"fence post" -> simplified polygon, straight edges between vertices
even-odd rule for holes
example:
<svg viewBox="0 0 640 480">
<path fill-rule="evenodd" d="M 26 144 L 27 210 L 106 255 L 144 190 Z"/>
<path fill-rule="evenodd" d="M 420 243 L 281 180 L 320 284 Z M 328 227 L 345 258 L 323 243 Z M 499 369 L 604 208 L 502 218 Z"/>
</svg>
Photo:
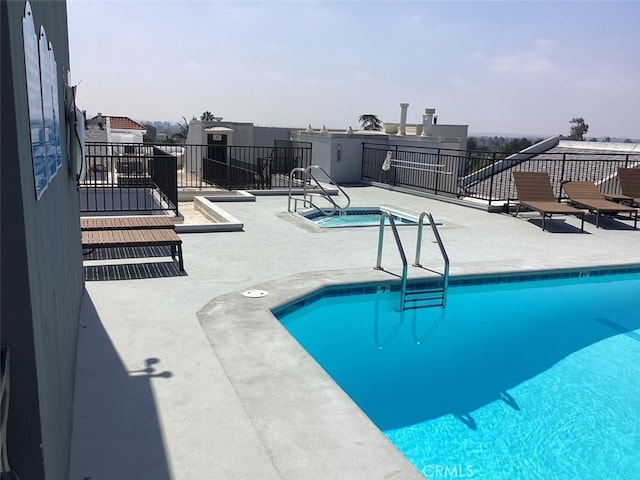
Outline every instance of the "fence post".
<svg viewBox="0 0 640 480">
<path fill-rule="evenodd" d="M 440 173 L 439 175 L 436 171 L 436 176 L 434 192 L 437 196 L 440 177 Z M 437 155 L 436 164 L 439 165 L 441 164 L 441 150 L 439 147 L 437 150 Z"/>
<path fill-rule="evenodd" d="M 232 189 L 231 187 L 232 183 L 231 174 L 231 155 L 230 147 L 226 146 L 225 145 L 226 153 L 227 153 L 226 157 L 227 185 L 227 190 L 231 191 Z"/>
<path fill-rule="evenodd" d="M 397 184 L 396 179 L 396 175 L 397 169 L 395 168 L 391 171 L 393 171 L 393 185 L 396 186 Z M 394 158 L 398 159 L 398 145 L 396 145 L 395 148 Z"/>
<path fill-rule="evenodd" d="M 561 198 L 562 190 L 562 184 L 564 181 L 565 164 L 566 160 L 566 153 L 563 153 L 561 165 L 561 169 L 560 178 L 558 185 L 558 190 L 556 196 L 558 198 L 558 202 L 560 202 Z"/>
<path fill-rule="evenodd" d="M 493 194 L 493 187 L 495 174 L 496 156 L 496 152 L 493 152 L 492 156 L 491 173 L 490 179 L 489 194 L 488 204 L 490 208 L 492 206 Z"/>
<path fill-rule="evenodd" d="M 204 165 L 204 152 L 205 146 L 200 145 L 197 148 L 195 159 L 196 158 L 200 159 L 197 164 L 197 169 L 198 181 L 199 185 L 198 186 L 201 191 L 203 187 Z"/>
</svg>

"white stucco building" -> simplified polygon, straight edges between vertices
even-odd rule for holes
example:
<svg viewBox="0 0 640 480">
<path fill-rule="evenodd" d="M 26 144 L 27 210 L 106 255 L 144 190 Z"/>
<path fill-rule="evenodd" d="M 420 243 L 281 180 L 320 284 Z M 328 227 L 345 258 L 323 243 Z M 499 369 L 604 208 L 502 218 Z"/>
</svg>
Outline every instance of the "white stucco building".
<svg viewBox="0 0 640 480">
<path fill-rule="evenodd" d="M 333 179 L 340 183 L 354 183 L 360 181 L 362 174 L 362 162 L 363 144 L 377 144 L 382 149 L 394 150 L 396 146 L 421 151 L 425 150 L 457 152 L 467 150 L 468 125 L 439 124 L 433 108 L 427 108 L 421 118 L 421 123 L 407 123 L 408 103 L 400 103 L 400 121 L 396 123 L 383 123 L 383 131 L 355 131 L 350 128 L 341 131 L 310 127 L 294 132 L 292 139 L 299 141 L 313 143 L 312 164 L 321 166 L 330 173 Z"/>
</svg>

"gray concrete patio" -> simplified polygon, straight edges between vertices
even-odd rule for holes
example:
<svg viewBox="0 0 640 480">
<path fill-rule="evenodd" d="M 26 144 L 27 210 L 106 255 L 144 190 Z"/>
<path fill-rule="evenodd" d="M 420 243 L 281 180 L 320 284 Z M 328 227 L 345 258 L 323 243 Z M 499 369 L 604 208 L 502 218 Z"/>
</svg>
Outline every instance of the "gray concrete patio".
<svg viewBox="0 0 640 480">
<path fill-rule="evenodd" d="M 244 232 L 181 233 L 187 275 L 155 279 L 87 282 L 79 337 L 75 392 L 70 480 L 175 480 L 240 478 L 263 479 L 402 479 L 423 478 L 283 328 L 268 310 L 324 285 L 395 279 L 389 272 L 375 271 L 378 228 L 320 229 L 287 212 L 286 196 L 259 196 L 255 202 L 226 202 L 220 206 L 244 223 Z M 632 221 L 604 218 L 596 231 L 593 216 L 586 216 L 585 233 L 579 233 L 580 220 L 561 216 L 547 221 L 548 231 L 542 232 L 538 213 L 522 213 L 519 218 L 373 187 L 347 187 L 353 206 L 387 206 L 415 214 L 427 209 L 435 218 L 451 261 L 451 275 L 640 264 L 640 230 L 633 230 Z M 382 264 L 388 271 L 401 272 L 401 263 L 391 235 L 386 236 Z M 440 270 L 441 259 L 429 231 L 425 229 L 423 264 Z M 399 228 L 409 259 L 415 254 L 415 227 Z M 252 288 L 270 292 L 262 298 L 248 298 L 240 294 Z M 417 278 L 422 271 L 411 268 L 409 278 Z"/>
</svg>

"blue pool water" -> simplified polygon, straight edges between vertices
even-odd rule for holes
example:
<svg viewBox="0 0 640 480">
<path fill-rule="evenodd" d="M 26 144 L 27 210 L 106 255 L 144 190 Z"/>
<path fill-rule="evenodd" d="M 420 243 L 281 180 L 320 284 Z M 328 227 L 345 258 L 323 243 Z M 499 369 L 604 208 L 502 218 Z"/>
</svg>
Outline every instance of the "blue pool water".
<svg viewBox="0 0 640 480">
<path fill-rule="evenodd" d="M 446 309 L 432 308 L 397 312 L 398 292 L 378 289 L 375 293 L 324 297 L 301 308 L 291 307 L 275 312 L 283 324 L 426 478 L 528 479 L 640 479 L 640 273 L 629 274 L 450 287 Z"/>
<path fill-rule="evenodd" d="M 379 226 L 381 213 L 379 208 L 351 208 L 345 210 L 337 211 L 332 215 L 325 215 L 317 211 L 312 211 L 303 215 L 321 227 L 325 228 L 348 227 Z M 416 225 L 416 220 L 411 218 L 407 215 L 396 212 L 392 216 L 397 225 L 409 224 Z M 385 223 L 390 224 L 387 218 Z"/>
</svg>

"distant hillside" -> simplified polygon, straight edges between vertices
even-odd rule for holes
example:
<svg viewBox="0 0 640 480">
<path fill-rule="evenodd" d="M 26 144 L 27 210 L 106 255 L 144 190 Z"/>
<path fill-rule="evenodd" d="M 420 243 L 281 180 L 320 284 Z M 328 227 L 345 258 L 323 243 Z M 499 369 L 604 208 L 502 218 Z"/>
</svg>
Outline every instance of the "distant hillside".
<svg viewBox="0 0 640 480">
<path fill-rule="evenodd" d="M 155 128 L 157 134 L 164 134 L 168 136 L 166 137 L 171 137 L 176 134 L 180 133 L 182 130 L 181 126 L 176 122 L 160 121 L 136 120 L 139 124 L 146 126 L 150 125 Z"/>
<path fill-rule="evenodd" d="M 490 138 L 494 137 L 511 138 L 524 138 L 533 139 L 542 138 L 544 139 L 552 137 L 560 134 L 527 134 L 505 133 L 484 133 L 470 132 L 469 135 L 477 138 L 485 137 Z"/>
<path fill-rule="evenodd" d="M 531 140 L 536 139 L 546 139 L 558 135 L 566 135 L 566 133 L 552 134 L 525 134 L 503 133 L 478 133 L 474 132 L 469 134 L 469 137 L 482 138 L 504 138 L 508 139 L 519 138 L 526 138 Z M 589 141 L 623 143 L 640 143 L 640 139 L 637 138 L 633 139 L 621 137 L 610 137 L 606 136 L 596 137 L 591 137 L 587 135 L 585 140 Z"/>
<path fill-rule="evenodd" d="M 500 152 L 508 154 L 520 151 L 530 146 L 543 140 L 543 137 L 517 137 L 495 136 L 469 136 L 467 140 L 467 150 L 478 152 Z"/>
</svg>

